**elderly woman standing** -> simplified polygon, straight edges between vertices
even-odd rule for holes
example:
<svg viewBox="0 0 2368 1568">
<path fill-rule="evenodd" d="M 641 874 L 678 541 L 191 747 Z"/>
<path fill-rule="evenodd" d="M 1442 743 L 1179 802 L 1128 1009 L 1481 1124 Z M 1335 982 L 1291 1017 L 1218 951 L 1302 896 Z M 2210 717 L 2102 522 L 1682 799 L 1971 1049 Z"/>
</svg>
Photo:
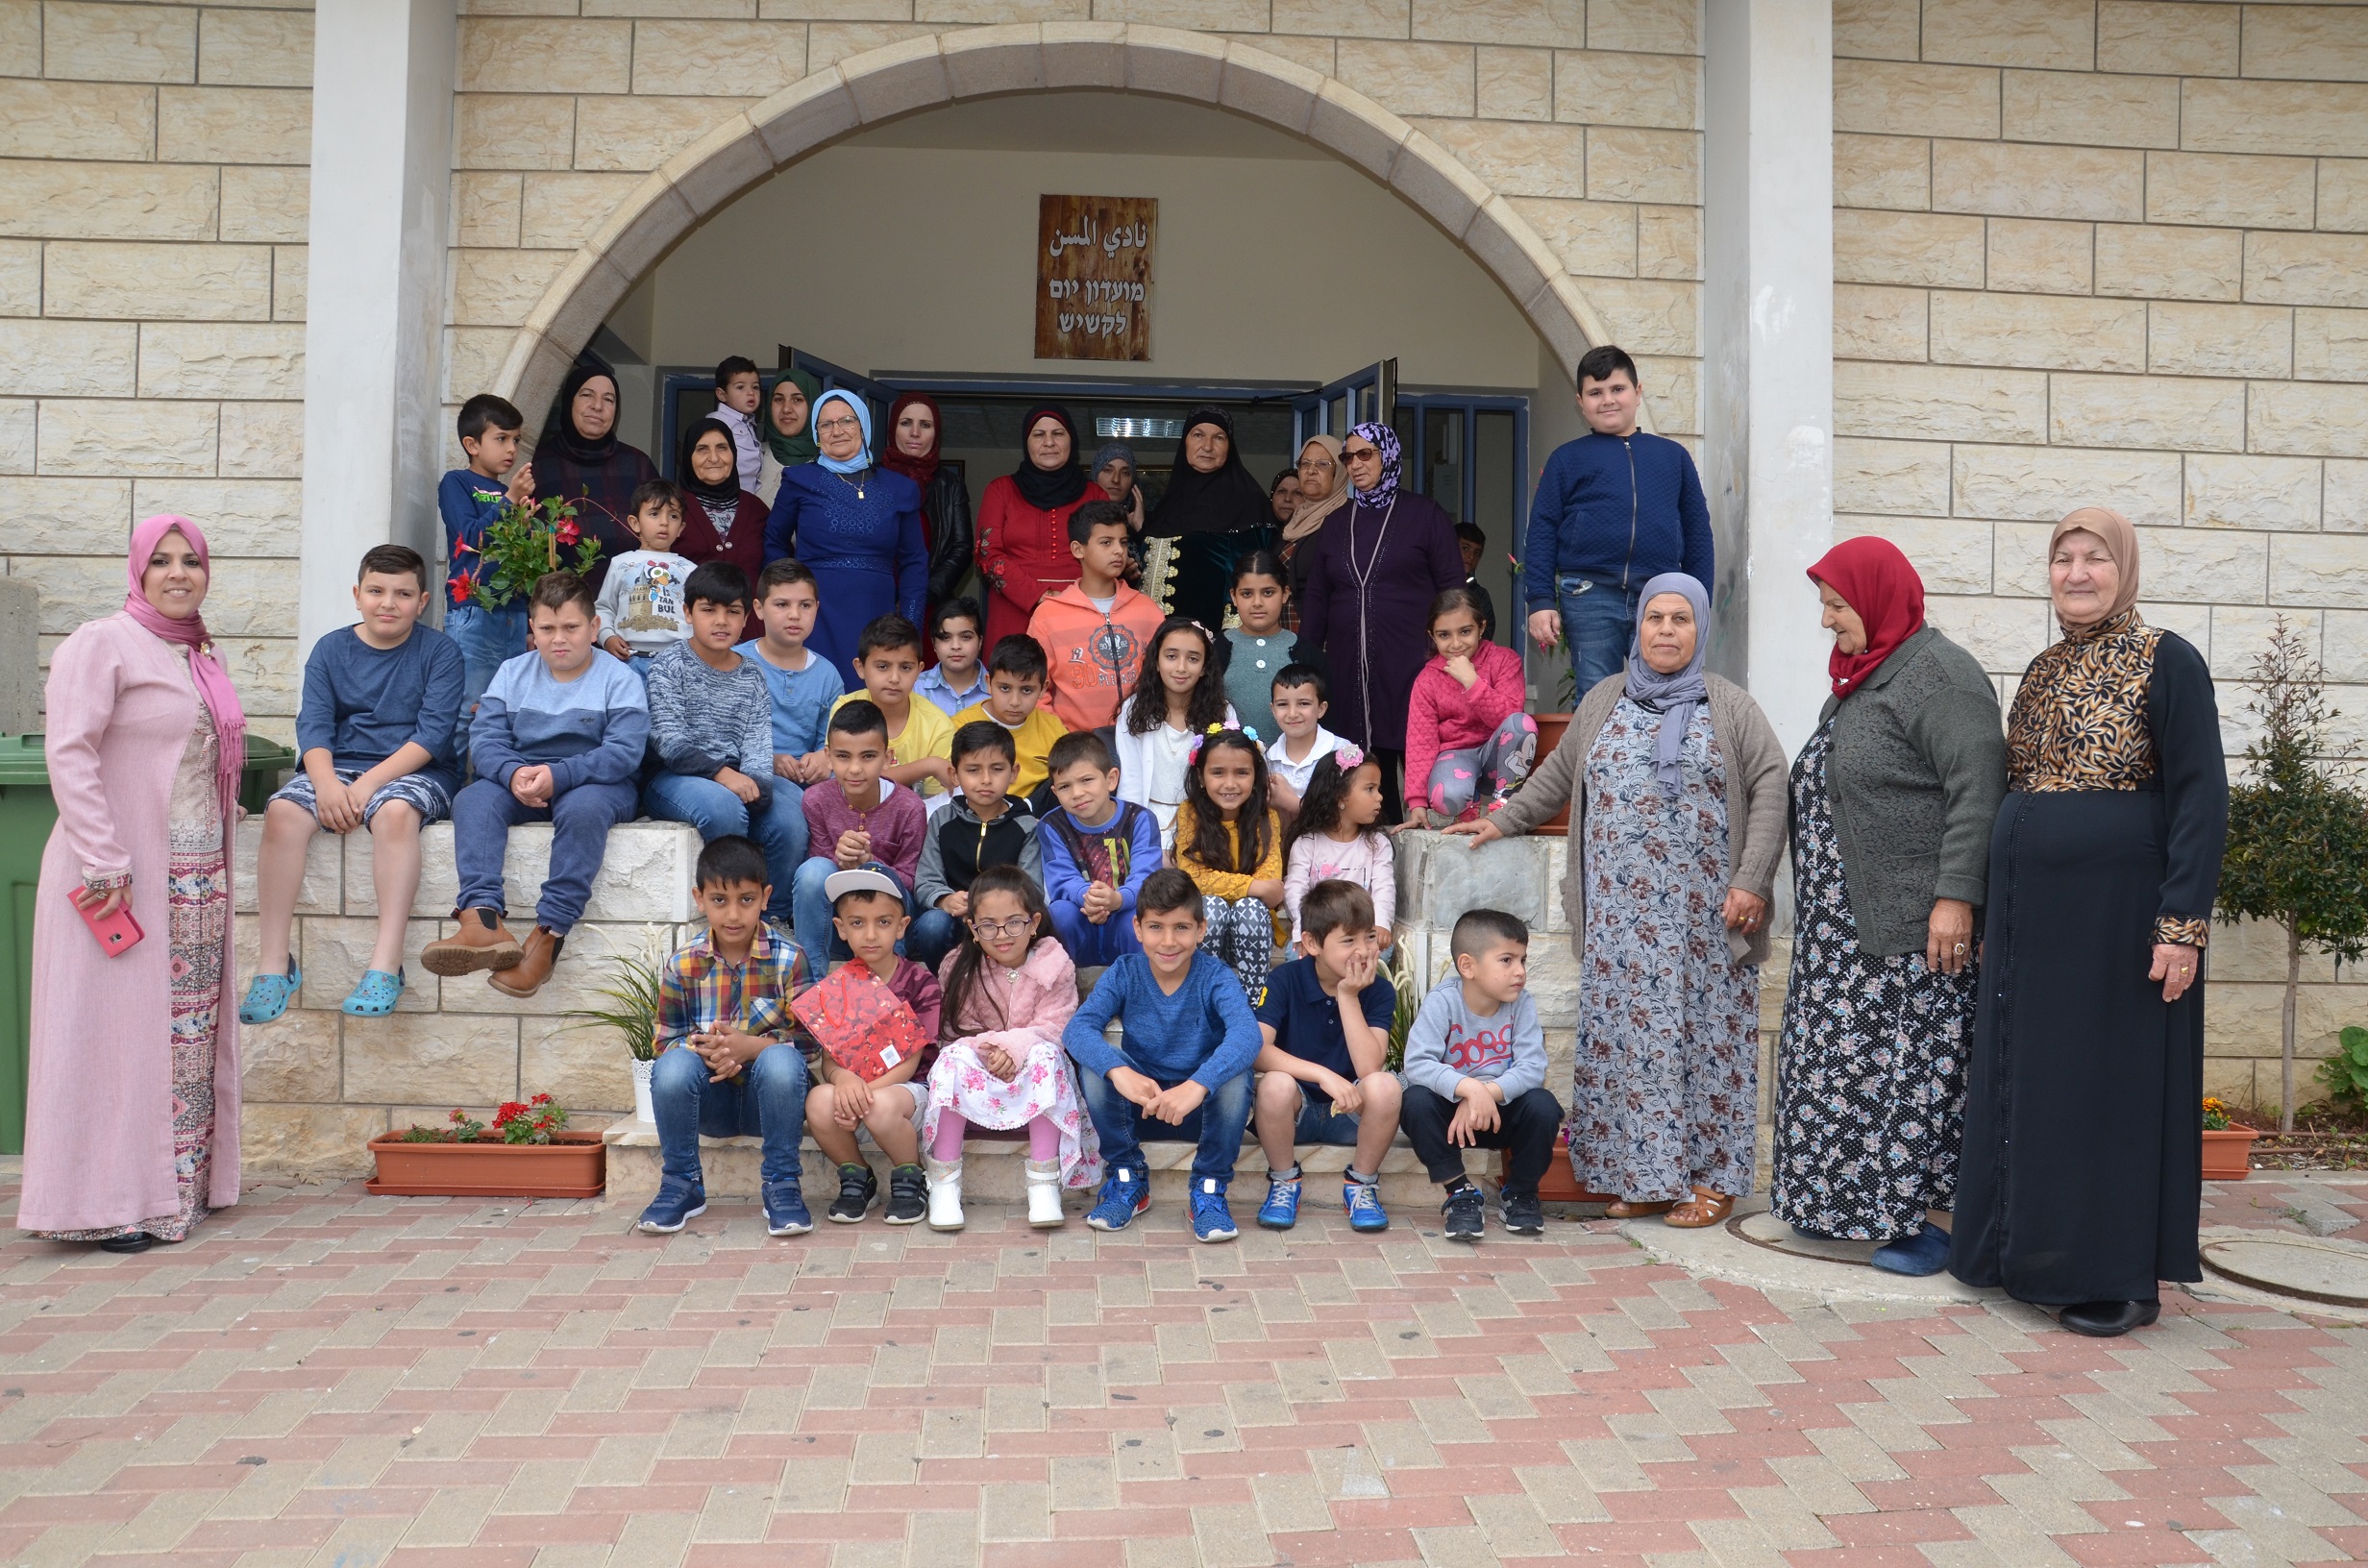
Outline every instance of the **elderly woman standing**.
<svg viewBox="0 0 2368 1568">
<path fill-rule="evenodd" d="M 872 620 L 892 612 L 918 623 L 925 613 L 927 563 L 920 517 L 921 490 L 906 477 L 873 465 L 871 416 L 861 398 L 835 388 L 815 401 L 810 417 L 819 451 L 817 461 L 785 470 L 765 530 L 764 561 L 794 555 L 816 574 L 821 608 L 807 645 L 836 665 L 849 691 L 861 689 L 852 658 L 861 630 Z"/>
<path fill-rule="evenodd" d="M 1842 542 L 1808 570 L 1836 640 L 1828 661 L 1832 694 L 1790 775 L 1790 847 L 1794 869 L 1795 938 L 1778 1054 L 1773 1213 L 1809 1237 L 1884 1241 L 1871 1262 L 1892 1273 L 1928 1276 L 1945 1267 L 1949 1237 L 1926 1217 L 1953 1203 L 1978 973 L 1972 948 L 1975 913 L 1985 902 L 1990 829 L 2005 784 L 2005 749 L 1995 691 L 1975 658 L 1925 623 L 1923 585 L 1907 558 L 1889 541 L 1866 536 Z"/>
<path fill-rule="evenodd" d="M 976 535 L 976 560 L 987 589 L 984 644 L 989 653 L 1002 637 L 1025 633 L 1034 609 L 1045 598 L 1078 581 L 1079 566 L 1069 547 L 1068 522 L 1079 507 L 1101 495 L 1077 461 L 1073 420 L 1064 408 L 1047 404 L 1029 409 L 1023 422 L 1023 451 L 1013 472 L 991 480 L 981 499 Z"/>
<path fill-rule="evenodd" d="M 1275 529 L 1270 501 L 1243 462 L 1230 418 L 1220 408 L 1201 405 L 1188 414 L 1165 490 L 1147 526 L 1146 591 L 1170 614 L 1197 622 L 1214 633 L 1224 625 L 1235 561 L 1254 550 L 1270 546 Z"/>
<path fill-rule="evenodd" d="M 1309 437 L 1300 450 L 1297 468 L 1298 495 L 1293 513 L 1283 528 L 1276 552 L 1289 573 L 1286 625 L 1296 630 L 1309 574 L 1317 556 L 1315 539 L 1326 519 L 1350 502 L 1352 493 L 1344 475 L 1342 460 L 1343 441 L 1338 437 L 1321 433 Z"/>
<path fill-rule="evenodd" d="M 2227 829 L 2228 781 L 2212 685 L 2204 657 L 2176 634 L 2146 625 L 2134 607 L 2139 585 L 2138 539 L 2126 517 L 2102 507 L 2082 507 L 2056 526 L 2048 551 L 2051 600 L 2065 635 L 2028 666 L 2009 712 L 2006 794 L 1991 835 L 1983 959 L 1986 975 L 1977 1016 L 1949 1270 L 1961 1280 L 2061 1311 L 2063 1328 L 2111 1337 L 2157 1320 L 2159 1280 L 2198 1281 L 2203 1024 L 2202 965 Z"/>
<path fill-rule="evenodd" d="M 55 652 L 46 690 L 48 767 L 59 817 L 44 852 L 35 912 L 30 1075 L 19 1227 L 53 1239 L 96 1241 L 107 1251 L 135 1252 L 185 1237 L 211 1208 L 234 1204 L 239 1192 L 240 1082 L 232 955 L 232 883 L 227 849 L 244 752 L 244 712 L 200 614 L 210 577 L 204 533 L 188 519 L 165 514 L 144 520 L 133 533 L 124 609 L 80 626 Z M 74 906 L 104 919 L 128 909 L 142 938 L 111 955 Z"/>
<path fill-rule="evenodd" d="M 558 498 L 574 507 L 579 526 L 603 548 L 587 578 L 596 592 L 604 582 L 608 559 L 641 548 L 629 525 L 631 495 L 643 483 L 660 476 L 648 455 L 616 435 L 621 411 L 618 385 L 612 370 L 595 355 L 585 355 L 575 363 L 562 384 L 550 424 L 532 454 L 537 498 Z"/>
<path fill-rule="evenodd" d="M 1783 846 L 1785 757 L 1770 723 L 1747 693 L 1703 669 L 1710 607 L 1706 589 L 1685 574 L 1663 574 L 1644 583 L 1626 674 L 1598 682 L 1582 700 L 1563 740 L 1506 806 L 1484 820 L 1448 828 L 1481 842 L 1532 830 L 1568 802 L 1572 818 L 1565 901 L 1580 968 L 1580 1015 L 1568 1139 L 1573 1168 L 1583 1185 L 1621 1194 L 1614 1217 L 1664 1213 L 1669 1225 L 1692 1229 L 1722 1222 L 1752 1187 L 1757 1125 L 1758 973 L 1769 951 L 1766 910 Z"/>
</svg>

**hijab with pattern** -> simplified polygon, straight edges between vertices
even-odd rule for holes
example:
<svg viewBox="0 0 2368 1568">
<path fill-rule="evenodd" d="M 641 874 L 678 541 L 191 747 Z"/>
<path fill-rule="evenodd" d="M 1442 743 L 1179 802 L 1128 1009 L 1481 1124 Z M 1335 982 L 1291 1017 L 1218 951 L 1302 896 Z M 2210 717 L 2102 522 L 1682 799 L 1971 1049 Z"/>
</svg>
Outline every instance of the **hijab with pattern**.
<svg viewBox="0 0 2368 1568">
<path fill-rule="evenodd" d="M 1309 437 L 1301 449 L 1302 457 L 1307 446 L 1318 446 L 1326 453 L 1333 466 L 1334 476 L 1330 489 L 1323 497 L 1311 500 L 1303 496 L 1283 530 L 1282 543 L 1296 543 L 1316 533 L 1329 515 L 1350 502 L 1351 488 L 1346 480 L 1341 438 L 1321 432 Z"/>
<path fill-rule="evenodd" d="M 1371 491 L 1355 491 L 1355 503 L 1366 507 L 1386 508 L 1394 501 L 1401 473 L 1401 445 L 1394 429 L 1384 423 L 1369 422 L 1355 425 L 1349 434 L 1365 439 L 1380 453 L 1382 467 L 1379 481 Z"/>
<path fill-rule="evenodd" d="M 871 452 L 873 437 L 871 415 L 863 399 L 842 388 L 833 388 L 818 397 L 810 406 L 809 429 L 818 429 L 823 420 L 826 406 L 832 402 L 841 403 L 851 410 L 858 424 L 861 445 L 853 456 L 842 459 L 818 452 L 816 461 L 826 470 L 835 474 L 851 476 L 865 472 L 872 466 Z"/>
<path fill-rule="evenodd" d="M 226 667 L 201 614 L 183 619 L 170 618 L 147 600 L 142 587 L 148 563 L 164 537 L 180 532 L 202 564 L 210 571 L 210 551 L 203 532 L 191 519 L 174 514 L 159 514 L 143 520 L 134 531 L 127 562 L 129 592 L 123 609 L 135 622 L 159 638 L 189 649 L 188 666 L 195 691 L 210 712 L 217 737 L 217 785 L 222 809 L 227 813 L 235 801 L 243 769 L 246 719 Z"/>
<path fill-rule="evenodd" d="M 1057 404 L 1042 404 L 1029 408 L 1022 424 L 1022 449 L 1019 463 L 1010 476 L 1025 502 L 1040 511 L 1050 511 L 1069 504 L 1083 495 L 1092 480 L 1078 461 L 1077 431 L 1069 411 Z M 1039 424 L 1048 418 L 1059 424 L 1069 436 L 1069 453 L 1063 464 L 1050 470 L 1038 467 L 1033 459 L 1029 439 Z"/>
<path fill-rule="evenodd" d="M 1204 533 L 1233 533 L 1261 530 L 1271 527 L 1271 510 L 1267 492 L 1246 469 L 1230 418 L 1221 409 L 1201 405 L 1188 415 L 1165 492 L 1145 531 L 1151 538 L 1172 538 Z M 1192 467 L 1187 456 L 1192 430 L 1207 425 L 1223 431 L 1228 446 L 1224 460 L 1215 472 L 1205 474 Z"/>
<path fill-rule="evenodd" d="M 1660 716 L 1655 747 L 1656 771 L 1663 796 L 1674 797 L 1683 791 L 1682 754 L 1684 739 L 1697 706 L 1708 701 L 1703 671 L 1709 639 L 1709 596 L 1701 582 L 1684 573 L 1664 573 L 1649 579 L 1639 593 L 1637 617 L 1626 672 L 1625 696 Z M 1684 597 L 1692 607 L 1696 635 L 1691 658 L 1681 670 L 1665 674 L 1653 669 L 1642 657 L 1640 633 L 1644 615 L 1656 598 L 1673 594 Z"/>
<path fill-rule="evenodd" d="M 804 394 L 807 404 L 806 421 L 796 434 L 783 434 L 773 418 L 770 395 L 760 424 L 761 435 L 773 456 L 784 468 L 814 461 L 818 458 L 818 448 L 813 435 L 812 406 L 821 394 L 821 380 L 810 372 L 791 368 L 780 373 L 780 378 L 796 384 Z"/>
<path fill-rule="evenodd" d="M 923 392 L 909 391 L 898 395 L 890 409 L 888 438 L 879 459 L 879 466 L 912 479 L 925 494 L 940 465 L 944 424 L 943 415 L 933 398 Z M 917 457 L 903 453 L 895 434 L 902 414 L 907 408 L 916 406 L 925 409 L 932 422 L 931 438 L 927 453 Z"/>
<path fill-rule="evenodd" d="M 2049 559 L 2066 533 L 2085 530 L 2101 540 L 2117 569 L 2117 590 L 2101 620 L 2090 627 L 2064 627 L 2068 631 L 2091 631 L 2129 611 L 2138 598 L 2140 563 L 2137 536 L 2129 519 L 2118 511 L 2099 506 L 2084 506 L 2066 515 L 2052 530 L 2048 548 Z"/>
<path fill-rule="evenodd" d="M 1829 675 L 1834 697 L 1842 698 L 1861 686 L 1888 656 L 1925 626 L 1924 586 L 1909 559 L 1888 539 L 1863 535 L 1838 544 L 1806 571 L 1812 581 L 1830 588 L 1861 618 L 1867 645 L 1856 653 L 1843 653 L 1838 644 L 1829 653 Z"/>
</svg>

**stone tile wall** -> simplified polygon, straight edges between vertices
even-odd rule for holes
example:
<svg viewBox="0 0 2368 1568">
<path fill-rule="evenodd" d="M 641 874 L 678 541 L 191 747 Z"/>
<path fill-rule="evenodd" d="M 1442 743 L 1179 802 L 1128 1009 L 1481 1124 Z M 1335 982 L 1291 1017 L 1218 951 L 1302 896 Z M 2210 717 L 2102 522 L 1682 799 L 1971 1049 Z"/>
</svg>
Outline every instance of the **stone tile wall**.
<svg viewBox="0 0 2368 1568">
<path fill-rule="evenodd" d="M 187 512 L 206 526 L 218 567 L 208 613 L 261 733 L 290 739 L 299 671 L 294 657 L 312 23 L 306 6 L 169 6 L 57 0 L 0 0 L 0 562 L 40 588 L 43 652 L 84 620 L 121 603 L 123 550 L 134 519 L 160 511 Z"/>
</svg>

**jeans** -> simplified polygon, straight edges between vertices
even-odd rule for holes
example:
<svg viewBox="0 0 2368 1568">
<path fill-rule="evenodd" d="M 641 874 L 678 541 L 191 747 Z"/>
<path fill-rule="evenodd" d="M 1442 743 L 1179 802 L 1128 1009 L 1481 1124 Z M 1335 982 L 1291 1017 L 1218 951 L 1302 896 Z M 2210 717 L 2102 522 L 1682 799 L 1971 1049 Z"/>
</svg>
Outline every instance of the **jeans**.
<svg viewBox="0 0 2368 1568">
<path fill-rule="evenodd" d="M 1514 1195 L 1533 1195 L 1552 1159 L 1565 1110 L 1549 1091 L 1538 1087 L 1502 1105 L 1498 1128 L 1474 1134 L 1472 1146 L 1506 1151 L 1505 1192 Z M 1432 1181 L 1443 1185 L 1464 1175 L 1463 1150 L 1448 1141 L 1448 1126 L 1458 1108 L 1457 1102 L 1424 1087 L 1408 1084 L 1403 1090 L 1400 1124 Z"/>
<path fill-rule="evenodd" d="M 1107 1168 L 1130 1167 L 1139 1174 L 1148 1173 L 1139 1146 L 1142 1141 L 1196 1141 L 1198 1147 L 1191 1168 L 1194 1180 L 1214 1179 L 1222 1187 L 1230 1183 L 1251 1112 L 1253 1074 L 1246 1070 L 1213 1088 L 1200 1107 L 1176 1126 L 1144 1116 L 1140 1108 L 1121 1094 L 1103 1074 L 1082 1069 L 1076 1074 L 1089 1115 L 1098 1135 L 1102 1158 Z M 1162 1090 L 1173 1087 L 1181 1078 L 1154 1079 Z"/>
<path fill-rule="evenodd" d="M 936 973 L 943 958 L 958 944 L 963 927 L 962 921 L 939 909 L 932 908 L 919 913 L 908 929 L 903 943 L 904 955 Z"/>
<path fill-rule="evenodd" d="M 801 863 L 791 882 L 794 934 L 806 958 L 809 976 L 818 981 L 826 975 L 831 959 L 846 960 L 852 955 L 833 928 L 831 906 L 825 888 L 828 874 L 841 869 L 832 857 L 817 854 Z M 914 914 L 913 898 L 905 878 L 888 866 L 874 861 L 869 868 L 886 873 L 902 891 L 907 916 Z"/>
<path fill-rule="evenodd" d="M 1635 634 L 1640 586 L 1626 589 L 1578 576 L 1561 576 L 1556 583 L 1565 642 L 1570 653 L 1576 683 L 1570 704 L 1573 708 L 1596 683 L 1623 672 Z"/>
<path fill-rule="evenodd" d="M 444 633 L 456 644 L 464 658 L 463 718 L 474 709 L 502 662 L 526 651 L 530 610 L 522 599 L 498 610 L 487 610 L 472 604 L 453 606 L 446 612 Z"/>
<path fill-rule="evenodd" d="M 699 1184 L 703 1181 L 699 1137 L 758 1136 L 763 1139 L 759 1177 L 764 1184 L 799 1185 L 809 1073 L 803 1056 L 795 1044 L 777 1043 L 763 1050 L 733 1078 L 715 1084 L 705 1060 L 685 1045 L 675 1045 L 657 1056 L 652 1074 L 652 1102 L 660 1142 L 662 1174 Z"/>
<path fill-rule="evenodd" d="M 1048 905 L 1051 921 L 1058 940 L 1078 969 L 1106 967 L 1124 954 L 1141 951 L 1141 943 L 1134 931 L 1131 915 L 1115 911 L 1099 925 L 1087 919 L 1078 905 L 1058 902 Z"/>
<path fill-rule="evenodd" d="M 555 828 L 548 871 L 537 904 L 536 922 L 557 936 L 564 936 L 581 917 L 595 876 L 602 866 L 609 828 L 633 819 L 638 806 L 637 793 L 629 783 L 583 783 L 556 796 L 551 807 L 528 807 L 499 782 L 481 778 L 462 789 L 453 804 L 459 908 L 488 907 L 506 914 L 504 870 L 508 829 L 523 822 L 551 821 Z"/>
<path fill-rule="evenodd" d="M 742 835 L 756 841 L 764 853 L 773 893 L 765 914 L 777 924 L 792 919 L 793 879 L 807 856 L 809 830 L 802 812 L 802 788 L 783 778 L 773 778 L 770 795 L 752 807 L 713 779 L 658 772 L 643 784 L 642 800 L 648 815 L 656 820 L 687 823 L 699 832 L 703 844 L 728 835 Z"/>
</svg>

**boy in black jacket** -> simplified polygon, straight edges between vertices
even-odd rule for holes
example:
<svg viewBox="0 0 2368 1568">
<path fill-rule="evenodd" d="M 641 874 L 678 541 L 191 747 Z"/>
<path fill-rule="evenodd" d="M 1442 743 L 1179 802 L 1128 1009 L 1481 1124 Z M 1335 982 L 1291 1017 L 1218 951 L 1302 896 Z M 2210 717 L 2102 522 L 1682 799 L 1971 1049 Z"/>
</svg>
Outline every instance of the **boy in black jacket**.
<svg viewBox="0 0 2368 1568">
<path fill-rule="evenodd" d="M 1041 884 L 1042 876 L 1037 820 L 1026 803 L 1010 793 L 1017 772 L 1017 747 L 1011 731 L 991 720 L 964 723 L 954 734 L 950 753 L 959 793 L 929 823 L 916 872 L 914 897 L 921 911 L 905 936 L 904 954 L 933 971 L 959 940 L 959 922 L 969 915 L 969 886 L 979 870 L 994 865 L 1015 865 Z"/>
</svg>

